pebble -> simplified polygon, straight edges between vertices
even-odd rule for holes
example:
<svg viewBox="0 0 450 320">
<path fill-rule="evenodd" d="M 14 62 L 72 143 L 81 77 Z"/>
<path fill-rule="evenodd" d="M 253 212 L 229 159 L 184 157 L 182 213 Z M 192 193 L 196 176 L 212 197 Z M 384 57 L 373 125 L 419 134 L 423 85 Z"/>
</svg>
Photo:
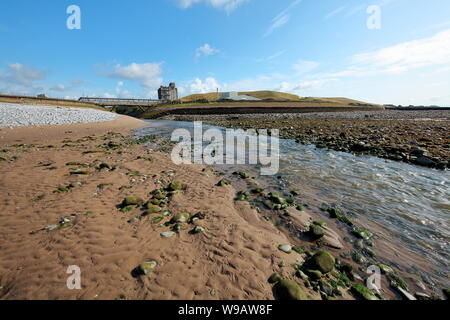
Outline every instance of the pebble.
<svg viewBox="0 0 450 320">
<path fill-rule="evenodd" d="M 71 108 L 40 105 L 27 105 L 7 103 L 0 103 L 0 127 L 13 127 L 30 126 L 53 125 L 62 125 L 80 123 L 91 123 L 112 121 L 116 119 L 117 115 L 110 112 L 86 108 Z"/>
<path fill-rule="evenodd" d="M 161 235 L 162 238 L 169 238 L 174 236 L 175 234 L 175 232 L 169 231 L 167 232 L 162 232 Z"/>
<path fill-rule="evenodd" d="M 292 246 L 290 245 L 285 244 L 287 245 L 281 245 L 277 248 L 280 250 L 284 252 L 289 254 L 290 253 L 292 252 Z"/>
</svg>

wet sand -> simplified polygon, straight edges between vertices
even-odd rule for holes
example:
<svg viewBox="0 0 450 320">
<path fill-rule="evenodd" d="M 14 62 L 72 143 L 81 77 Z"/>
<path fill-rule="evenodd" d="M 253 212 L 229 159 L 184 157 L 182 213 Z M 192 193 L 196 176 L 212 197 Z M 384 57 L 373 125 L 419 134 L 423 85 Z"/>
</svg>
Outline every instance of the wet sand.
<svg viewBox="0 0 450 320">
<path fill-rule="evenodd" d="M 261 219 L 248 204 L 234 202 L 236 191 L 232 186 L 219 187 L 215 186 L 220 178 L 213 174 L 204 173 L 201 166 L 174 166 L 166 153 L 154 152 L 150 155 L 142 145 L 126 144 L 131 130 L 144 124 L 138 120 L 124 117 L 113 122 L 52 127 L 8 129 L 0 130 L 0 148 L 5 159 L 0 166 L 0 299 L 273 299 L 272 288 L 266 279 L 275 271 L 293 279 L 291 268 L 283 270 L 279 266 L 282 262 L 287 266 L 301 262 L 302 258 L 298 253 L 286 254 L 276 249 L 280 244 L 289 243 L 288 239 L 270 223 Z M 188 233 L 194 225 L 188 225 L 172 238 L 161 238 L 160 233 L 169 229 L 150 223 L 153 216 L 141 217 L 142 211 L 137 207 L 126 213 L 117 208 L 125 197 L 134 196 L 149 200 L 149 193 L 166 185 L 172 181 L 179 181 L 188 187 L 174 196 L 166 208 L 175 213 L 186 212 L 193 215 L 201 211 L 207 218 L 197 223 L 205 227 L 205 232 L 193 235 Z M 66 285 L 68 268 L 71 264 L 81 268 L 81 290 L 69 290 Z M 147 276 L 133 277 L 132 272 L 135 267 L 149 259 L 158 262 L 153 272 Z M 69 227 L 46 232 L 43 228 L 56 224 L 60 219 L 72 215 Z M 96 170 L 101 162 L 117 167 L 114 171 Z M 68 192 L 55 193 L 58 187 L 74 185 Z M 320 299 L 319 294 L 309 289 L 304 289 L 311 298 Z M 88 175 L 69 175 L 77 169 L 87 171 Z M 116 148 L 104 148 L 110 142 L 121 144 Z M 70 162 L 80 163 L 88 166 L 66 166 Z M 97 150 L 101 153 L 83 153 Z"/>
</svg>

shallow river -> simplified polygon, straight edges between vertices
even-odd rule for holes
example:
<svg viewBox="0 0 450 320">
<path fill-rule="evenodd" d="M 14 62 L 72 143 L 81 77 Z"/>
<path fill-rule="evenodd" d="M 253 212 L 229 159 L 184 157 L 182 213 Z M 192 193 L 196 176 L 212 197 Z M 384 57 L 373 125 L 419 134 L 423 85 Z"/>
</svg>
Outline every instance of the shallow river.
<svg viewBox="0 0 450 320">
<path fill-rule="evenodd" d="M 318 200 L 327 203 L 336 203 L 346 211 L 350 211 L 356 219 L 369 223 L 373 232 L 389 243 L 395 244 L 396 248 L 407 248 L 424 259 L 418 268 L 423 280 L 428 283 L 434 283 L 441 287 L 449 286 L 450 266 L 450 172 L 434 170 L 368 156 L 356 156 L 351 154 L 320 149 L 295 143 L 294 141 L 280 139 L 280 168 L 279 175 L 289 184 L 297 186 Z M 137 135 L 156 135 L 169 138 L 174 129 L 179 128 L 192 129 L 193 124 L 189 122 L 163 121 L 149 121 L 150 125 L 137 131 Z M 204 129 L 213 128 L 204 125 Z M 425 268 L 427 263 L 432 268 Z"/>
</svg>

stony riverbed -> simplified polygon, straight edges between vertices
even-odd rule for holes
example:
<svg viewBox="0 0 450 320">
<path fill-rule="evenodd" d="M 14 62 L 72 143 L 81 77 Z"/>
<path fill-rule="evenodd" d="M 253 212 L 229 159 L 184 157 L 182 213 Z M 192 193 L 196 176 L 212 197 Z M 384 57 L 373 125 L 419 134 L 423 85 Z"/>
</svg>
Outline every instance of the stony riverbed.
<svg viewBox="0 0 450 320">
<path fill-rule="evenodd" d="M 232 116 L 210 115 L 196 116 L 192 115 L 170 116 L 174 120 L 201 121 L 217 126 L 248 129 L 256 128 L 279 129 L 281 138 L 293 139 L 300 143 L 307 144 L 313 144 L 320 148 L 359 154 L 371 155 L 392 160 L 405 162 L 428 167 L 440 169 L 450 168 L 450 110 L 408 111 L 387 110 L 385 111 L 288 114 L 261 114 Z"/>
</svg>

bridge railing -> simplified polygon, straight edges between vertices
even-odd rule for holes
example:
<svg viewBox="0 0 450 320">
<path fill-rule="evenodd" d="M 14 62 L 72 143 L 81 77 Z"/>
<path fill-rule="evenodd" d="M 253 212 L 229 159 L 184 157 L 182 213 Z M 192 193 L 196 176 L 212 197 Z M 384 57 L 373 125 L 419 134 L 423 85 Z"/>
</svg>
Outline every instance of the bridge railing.
<svg viewBox="0 0 450 320">
<path fill-rule="evenodd" d="M 158 104 L 163 102 L 161 100 L 147 99 L 131 99 L 109 98 L 93 98 L 83 97 L 78 100 L 82 102 L 92 103 L 105 106 L 122 106 L 126 105 L 141 106 L 145 106 Z"/>
</svg>

